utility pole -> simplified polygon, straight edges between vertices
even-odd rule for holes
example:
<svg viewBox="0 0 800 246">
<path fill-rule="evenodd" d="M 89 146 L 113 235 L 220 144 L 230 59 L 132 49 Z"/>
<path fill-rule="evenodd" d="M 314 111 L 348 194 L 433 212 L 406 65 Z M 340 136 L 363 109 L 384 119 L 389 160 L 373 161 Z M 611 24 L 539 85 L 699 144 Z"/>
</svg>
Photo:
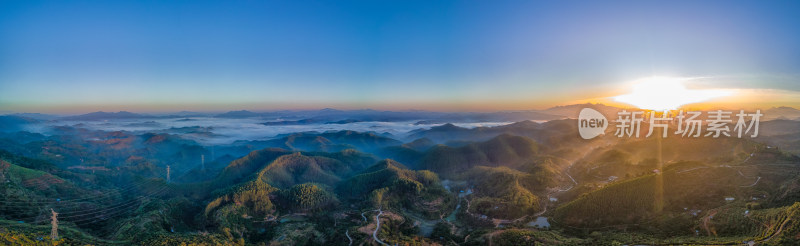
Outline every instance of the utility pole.
<svg viewBox="0 0 800 246">
<path fill-rule="evenodd" d="M 655 177 L 656 181 L 655 200 L 655 206 L 654 206 L 656 214 L 660 215 L 663 211 L 664 203 L 664 179 L 663 175 L 664 171 L 663 169 L 662 146 L 662 135 L 665 130 L 664 128 L 659 128 L 657 139 L 657 150 L 658 172 Z M 663 118 L 667 118 L 667 112 L 665 111 L 662 116 Z M 652 115 L 655 117 L 655 114 Z"/>
<path fill-rule="evenodd" d="M 168 164 L 166 170 L 167 171 L 166 180 L 167 183 L 170 183 L 170 167 Z"/>
<path fill-rule="evenodd" d="M 57 217 L 58 213 L 57 213 L 51 208 L 52 217 L 51 218 L 51 228 L 52 226 L 51 235 L 51 239 L 53 240 L 57 240 L 58 236 L 58 222 Z"/>
</svg>

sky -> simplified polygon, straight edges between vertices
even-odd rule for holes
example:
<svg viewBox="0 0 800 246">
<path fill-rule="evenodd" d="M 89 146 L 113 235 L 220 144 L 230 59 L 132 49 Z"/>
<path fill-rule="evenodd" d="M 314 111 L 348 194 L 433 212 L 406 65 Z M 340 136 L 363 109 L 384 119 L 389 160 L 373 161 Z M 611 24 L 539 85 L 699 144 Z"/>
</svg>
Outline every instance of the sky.
<svg viewBox="0 0 800 246">
<path fill-rule="evenodd" d="M 800 1 L 362 1 L 12 1 L 0 1 L 0 112 L 33 112 L 56 113 L 125 110 L 143 112 L 171 111 L 312 109 L 316 108 L 459 111 L 480 111 L 534 109 L 579 102 L 598 101 L 627 92 L 631 81 L 650 76 L 693 78 L 690 87 L 738 90 L 749 99 L 727 100 L 744 104 L 800 107 Z"/>
</svg>

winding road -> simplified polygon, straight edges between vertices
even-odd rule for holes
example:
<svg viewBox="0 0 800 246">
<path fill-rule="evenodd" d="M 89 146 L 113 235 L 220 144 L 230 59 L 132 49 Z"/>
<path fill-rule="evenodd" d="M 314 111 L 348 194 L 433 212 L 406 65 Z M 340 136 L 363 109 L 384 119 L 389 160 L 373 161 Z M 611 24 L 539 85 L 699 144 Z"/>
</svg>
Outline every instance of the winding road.
<svg viewBox="0 0 800 246">
<path fill-rule="evenodd" d="M 759 176 L 758 176 L 756 181 L 752 184 L 747 186 L 740 186 L 743 187 L 750 187 L 754 186 L 760 181 L 761 177 Z"/>
<path fill-rule="evenodd" d="M 756 149 L 748 155 L 744 160 L 736 164 L 734 164 L 738 166 L 724 165 L 719 165 L 719 167 L 724 167 L 733 169 L 736 167 L 744 167 L 740 165 L 746 163 L 754 156 L 757 151 L 757 149 Z M 756 185 L 757 185 L 761 178 L 761 176 L 749 177 L 745 175 L 740 171 L 742 170 L 735 169 L 740 176 L 744 178 L 756 178 L 756 179 L 752 184 L 748 185 L 742 185 L 739 187 L 752 187 Z M 697 167 L 676 172 L 677 173 L 682 173 L 691 171 L 705 168 L 709 168 L 709 166 L 703 166 L 701 167 Z"/>
<path fill-rule="evenodd" d="M 707 216 L 703 218 L 703 226 L 706 231 L 708 236 L 712 236 L 711 235 L 713 232 L 714 236 L 717 236 L 717 234 L 716 230 L 712 230 L 708 225 L 712 217 L 717 214 L 717 211 L 715 210 L 711 210 Z"/>
<path fill-rule="evenodd" d="M 780 234 L 782 231 L 784 227 L 790 220 L 790 218 L 788 218 L 784 220 L 784 221 L 776 231 L 772 235 L 765 239 L 760 242 L 765 242 L 770 240 L 774 237 Z"/>
<path fill-rule="evenodd" d="M 562 190 L 558 190 L 558 192 L 564 192 L 568 191 L 572 189 L 578 185 L 578 182 L 569 174 L 569 170 L 579 161 L 582 160 L 596 149 L 598 147 L 590 147 L 588 151 L 584 152 L 584 155 L 580 158 L 576 159 L 570 163 L 570 164 L 565 170 L 563 173 L 568 177 L 569 177 L 573 184 L 572 186 L 566 189 Z"/>
<path fill-rule="evenodd" d="M 382 216 L 382 211 L 380 207 L 377 211 L 379 212 L 375 217 L 376 223 L 376 227 L 373 233 L 373 237 L 375 241 L 381 244 L 386 246 L 390 246 L 390 245 L 385 243 L 378 238 L 377 235 L 380 229 L 380 220 L 379 218 L 381 214 Z"/>
</svg>

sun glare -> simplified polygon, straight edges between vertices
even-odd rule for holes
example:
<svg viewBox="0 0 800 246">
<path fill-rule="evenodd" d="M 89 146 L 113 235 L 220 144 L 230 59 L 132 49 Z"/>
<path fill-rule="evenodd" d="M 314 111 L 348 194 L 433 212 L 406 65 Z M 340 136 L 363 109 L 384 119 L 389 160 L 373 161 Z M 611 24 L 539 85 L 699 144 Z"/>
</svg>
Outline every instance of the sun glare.
<svg viewBox="0 0 800 246">
<path fill-rule="evenodd" d="M 615 101 L 633 105 L 641 109 L 654 110 L 674 110 L 684 105 L 706 101 L 712 99 L 730 95 L 733 92 L 722 90 L 694 90 L 688 89 L 684 86 L 683 81 L 688 80 L 683 78 L 657 77 L 651 77 L 638 80 L 633 86 L 631 93 L 613 97 Z"/>
</svg>

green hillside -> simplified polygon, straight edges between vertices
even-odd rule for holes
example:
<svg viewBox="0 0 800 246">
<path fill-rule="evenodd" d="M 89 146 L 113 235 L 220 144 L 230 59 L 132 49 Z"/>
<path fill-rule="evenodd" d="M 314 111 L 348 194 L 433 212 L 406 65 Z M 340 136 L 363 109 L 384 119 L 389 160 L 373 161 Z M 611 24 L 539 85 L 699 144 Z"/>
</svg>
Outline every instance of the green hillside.
<svg viewBox="0 0 800 246">
<path fill-rule="evenodd" d="M 418 171 L 406 169 L 402 164 L 387 159 L 379 162 L 363 171 L 359 174 L 341 182 L 336 188 L 337 194 L 346 199 L 368 201 L 371 206 L 378 207 L 382 206 L 387 207 L 410 210 L 421 213 L 428 217 L 437 216 L 453 206 L 454 200 L 440 184 L 438 176 L 434 173 L 426 170 Z"/>
<path fill-rule="evenodd" d="M 341 180 L 341 176 L 344 176 L 362 168 L 360 167 L 352 167 L 345 163 L 331 158 L 320 156 L 306 156 L 299 152 L 281 156 L 276 159 L 258 173 L 258 179 L 259 179 L 275 187 L 282 188 L 287 188 L 299 184 L 310 182 L 315 182 L 329 185 L 333 185 Z"/>
<path fill-rule="evenodd" d="M 480 166 L 474 168 L 467 172 L 466 176 L 474 189 L 474 194 L 471 203 L 471 212 L 495 218 L 511 219 L 526 215 L 531 215 L 541 210 L 539 197 L 535 195 L 532 191 L 542 188 L 533 175 L 515 170 L 505 167 L 486 167 Z"/>
<path fill-rule="evenodd" d="M 429 150 L 420 162 L 419 169 L 430 170 L 446 177 L 462 173 L 476 166 L 488 166 L 495 167 L 499 166 L 518 167 L 536 157 L 542 147 L 531 139 L 524 137 L 508 135 L 503 134 L 485 142 L 473 143 L 461 147 L 437 146 Z"/>
<path fill-rule="evenodd" d="M 749 172 L 747 169 L 730 167 L 710 167 L 688 162 L 684 164 L 678 164 L 663 174 L 663 184 L 659 184 L 658 174 L 651 174 L 620 182 L 610 184 L 597 190 L 585 194 L 576 199 L 557 208 L 553 214 L 553 221 L 559 225 L 571 228 L 590 229 L 624 227 L 657 228 L 660 233 L 668 235 L 672 234 L 685 235 L 687 231 L 675 231 L 698 222 L 700 216 L 706 215 L 711 211 L 723 211 L 729 206 L 741 208 L 740 212 L 744 213 L 745 207 L 756 203 L 746 203 L 753 197 L 759 198 L 763 192 L 759 189 L 774 189 L 769 186 L 748 186 L 755 178 L 741 177 L 742 170 Z M 657 204 L 656 195 L 659 190 L 664 193 L 663 204 Z M 657 206 L 663 206 L 663 212 L 657 212 Z M 725 201 L 730 197 L 733 201 Z"/>
</svg>

